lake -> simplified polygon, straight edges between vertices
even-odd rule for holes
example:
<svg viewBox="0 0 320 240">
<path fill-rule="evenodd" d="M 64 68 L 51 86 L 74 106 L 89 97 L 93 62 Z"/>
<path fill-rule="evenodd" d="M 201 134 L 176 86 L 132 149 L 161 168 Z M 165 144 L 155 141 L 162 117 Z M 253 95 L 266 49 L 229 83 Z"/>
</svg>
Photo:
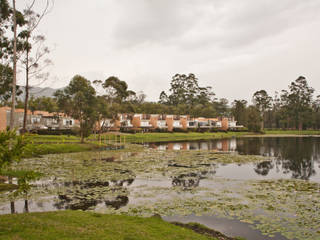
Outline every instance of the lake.
<svg viewBox="0 0 320 240">
<path fill-rule="evenodd" d="M 227 139 L 207 141 L 169 143 L 153 143 L 145 146 L 129 145 L 124 149 L 110 151 L 49 155 L 40 158 L 24 159 L 15 169 L 30 169 L 43 173 L 44 177 L 33 183 L 32 189 L 25 195 L 14 196 L 11 192 L 0 193 L 0 213 L 47 211 L 52 211 L 68 209 L 94 211 L 104 213 L 150 216 L 159 213 L 166 221 L 198 222 L 231 236 L 242 236 L 249 240 L 282 239 L 320 239 L 320 174 L 320 137 L 272 137 L 259 138 L 251 137 L 249 138 Z"/>
<path fill-rule="evenodd" d="M 320 137 L 243 137 L 245 138 L 218 139 L 207 141 L 181 142 L 157 143 L 151 143 L 146 145 L 150 147 L 161 150 L 209 150 L 229 152 L 242 155 L 258 155 L 272 157 L 275 159 L 269 161 L 263 162 L 256 166 L 247 165 L 239 167 L 231 164 L 219 169 L 216 175 L 232 178 L 259 179 L 288 178 L 292 178 L 316 181 L 320 183 Z"/>
</svg>

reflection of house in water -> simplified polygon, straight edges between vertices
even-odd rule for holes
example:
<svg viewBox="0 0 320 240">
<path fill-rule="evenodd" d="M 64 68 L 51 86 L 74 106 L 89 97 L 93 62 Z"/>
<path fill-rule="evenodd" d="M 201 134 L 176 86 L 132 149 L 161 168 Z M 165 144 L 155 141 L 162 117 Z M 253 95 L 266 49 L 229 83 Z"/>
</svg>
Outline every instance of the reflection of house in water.
<svg viewBox="0 0 320 240">
<path fill-rule="evenodd" d="M 230 152 L 236 151 L 237 145 L 237 141 L 234 137 L 233 139 L 226 139 L 207 141 L 184 142 L 163 143 L 155 144 L 156 143 L 150 144 L 149 143 L 149 147 L 158 149 L 159 150 L 210 150 L 223 151 L 227 151 L 225 152 L 232 151 Z"/>
</svg>

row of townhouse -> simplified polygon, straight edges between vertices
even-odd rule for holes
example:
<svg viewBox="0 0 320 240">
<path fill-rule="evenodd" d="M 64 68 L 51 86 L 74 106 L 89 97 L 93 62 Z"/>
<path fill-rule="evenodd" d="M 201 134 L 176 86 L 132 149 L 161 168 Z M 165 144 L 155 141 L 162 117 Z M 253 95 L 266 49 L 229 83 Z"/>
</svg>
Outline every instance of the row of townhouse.
<svg viewBox="0 0 320 240">
<path fill-rule="evenodd" d="M 28 110 L 27 115 L 27 122 L 26 126 L 29 131 L 33 130 L 44 129 L 50 129 L 54 130 L 59 129 L 70 129 L 75 127 L 79 127 L 79 122 L 76 120 L 61 113 L 51 113 L 44 111 L 36 111 L 32 112 Z M 5 130 L 9 127 L 11 116 L 11 107 L 0 107 L 0 131 Z M 24 113 L 24 109 L 15 109 L 14 118 L 14 127 L 20 130 L 23 126 Z"/>
<path fill-rule="evenodd" d="M 213 129 L 226 130 L 242 128 L 243 126 L 238 126 L 233 118 L 220 117 L 222 118 L 205 118 L 201 117 L 197 118 L 192 118 L 187 115 L 176 115 L 154 114 L 118 114 L 117 120 L 105 119 L 100 122 L 100 127 L 104 129 L 120 131 L 119 130 L 137 129 L 141 129 L 145 131 L 160 129 L 169 131 L 169 132 L 180 129 L 182 130 L 195 129 Z"/>
</svg>

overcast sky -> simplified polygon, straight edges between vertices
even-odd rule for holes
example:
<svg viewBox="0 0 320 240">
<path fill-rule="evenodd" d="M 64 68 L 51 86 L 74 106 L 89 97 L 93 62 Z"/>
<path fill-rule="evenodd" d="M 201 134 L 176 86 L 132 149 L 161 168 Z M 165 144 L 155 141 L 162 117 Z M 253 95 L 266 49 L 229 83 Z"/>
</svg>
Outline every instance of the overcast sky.
<svg viewBox="0 0 320 240">
<path fill-rule="evenodd" d="M 320 88 L 320 0 L 143 0 L 56 0 L 51 13 L 44 18 L 38 30 L 47 37 L 47 45 L 53 49 L 50 56 L 55 65 L 50 69 L 51 77 L 45 85 L 56 88 L 65 86 L 75 74 L 83 75 L 90 80 L 103 79 L 113 75 L 127 82 L 131 90 L 144 92 L 149 100 L 157 100 L 161 91 L 168 89 L 172 76 L 177 73 L 194 73 L 198 78 L 201 86 L 212 86 L 218 98 L 225 97 L 231 101 L 235 99 L 245 99 L 250 100 L 253 93 L 258 90 L 264 89 L 274 96 L 274 91 L 286 89 L 289 83 L 301 75 L 306 77 L 310 85 L 316 89 L 318 95 Z M 22 7 L 29 1 L 18 1 L 18 7 Z"/>
</svg>

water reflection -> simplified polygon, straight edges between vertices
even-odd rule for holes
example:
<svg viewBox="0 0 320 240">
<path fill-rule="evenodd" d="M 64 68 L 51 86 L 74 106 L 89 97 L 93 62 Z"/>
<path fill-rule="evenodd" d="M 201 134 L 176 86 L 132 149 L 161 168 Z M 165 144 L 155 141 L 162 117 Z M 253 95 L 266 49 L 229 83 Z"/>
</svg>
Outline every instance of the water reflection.
<svg viewBox="0 0 320 240">
<path fill-rule="evenodd" d="M 119 196 L 115 197 L 115 198 L 111 200 L 107 200 L 104 202 L 106 207 L 111 207 L 117 210 L 127 205 L 129 201 L 129 198 L 126 196 Z"/>
<path fill-rule="evenodd" d="M 152 143 L 148 144 L 148 146 L 155 149 L 164 150 L 207 150 L 228 151 L 235 151 L 237 146 L 237 140 L 235 139 L 221 139 L 223 140 L 209 141 L 202 141 L 184 142 L 180 142 L 160 143 Z"/>
<path fill-rule="evenodd" d="M 126 205 L 129 201 L 124 187 L 129 186 L 134 182 L 134 178 L 130 178 L 117 181 L 96 181 L 92 182 L 88 181 L 79 181 L 65 182 L 64 185 L 65 189 L 59 193 L 55 203 L 53 204 L 55 208 L 59 209 L 84 210 L 91 209 L 95 207 L 99 204 L 104 202 L 107 207 L 111 207 L 115 209 L 119 209 L 121 207 Z"/>
<path fill-rule="evenodd" d="M 269 171 L 274 168 L 274 165 L 272 161 L 264 161 L 259 163 L 258 163 L 254 169 L 255 172 L 260 175 L 264 176 L 268 175 Z"/>
<path fill-rule="evenodd" d="M 184 188 L 185 189 L 197 187 L 199 186 L 200 179 L 200 175 L 196 173 L 190 173 L 188 174 L 182 174 L 178 176 L 174 177 L 173 178 L 172 182 L 172 186 L 179 186 Z"/>
<path fill-rule="evenodd" d="M 208 150 L 228 152 L 233 152 L 245 155 L 259 155 L 273 157 L 276 160 L 263 162 L 256 165 L 253 169 L 255 173 L 262 176 L 266 176 L 273 170 L 280 174 L 291 174 L 292 178 L 307 180 L 317 176 L 317 180 L 320 179 L 316 171 L 317 166 L 320 167 L 320 138 L 316 137 L 266 137 L 264 138 L 253 137 L 249 138 L 238 138 L 204 141 L 184 142 L 162 143 L 155 143 L 149 144 L 149 147 L 161 150 Z"/>
</svg>

